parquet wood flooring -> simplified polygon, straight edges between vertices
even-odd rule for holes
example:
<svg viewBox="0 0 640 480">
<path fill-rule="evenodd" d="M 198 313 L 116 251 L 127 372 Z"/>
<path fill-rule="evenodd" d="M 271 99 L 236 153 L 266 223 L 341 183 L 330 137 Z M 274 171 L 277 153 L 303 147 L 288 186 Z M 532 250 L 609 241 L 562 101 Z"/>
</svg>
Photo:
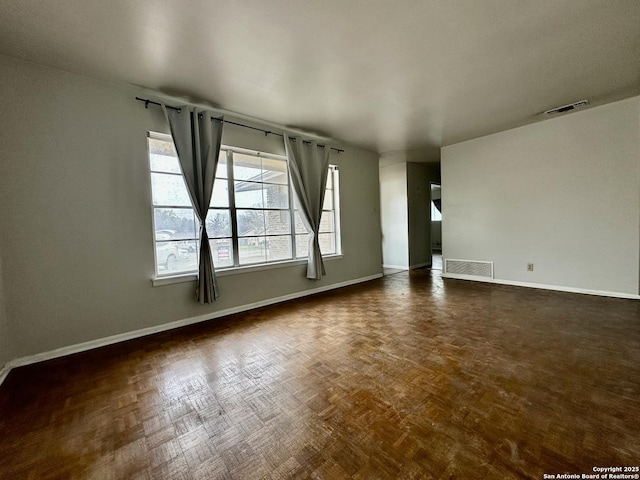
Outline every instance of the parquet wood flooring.
<svg viewBox="0 0 640 480">
<path fill-rule="evenodd" d="M 640 302 L 442 279 L 437 272 L 417 270 L 338 290 L 13 370 L 0 388 L 0 479 L 23 479 L 243 479 L 542 479 L 544 474 L 589 474 L 594 466 L 619 466 L 640 464 Z"/>
</svg>

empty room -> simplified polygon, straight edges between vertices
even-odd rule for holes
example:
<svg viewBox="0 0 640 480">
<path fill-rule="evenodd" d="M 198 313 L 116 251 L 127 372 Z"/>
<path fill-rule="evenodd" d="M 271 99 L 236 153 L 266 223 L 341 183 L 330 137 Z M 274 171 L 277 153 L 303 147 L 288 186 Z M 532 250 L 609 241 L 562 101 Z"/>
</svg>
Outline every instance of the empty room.
<svg viewBox="0 0 640 480">
<path fill-rule="evenodd" d="M 2 1 L 0 32 L 0 479 L 192 480 L 197 479 L 640 479 L 640 4 L 637 0 L 287 1 L 63 1 Z"/>
</svg>

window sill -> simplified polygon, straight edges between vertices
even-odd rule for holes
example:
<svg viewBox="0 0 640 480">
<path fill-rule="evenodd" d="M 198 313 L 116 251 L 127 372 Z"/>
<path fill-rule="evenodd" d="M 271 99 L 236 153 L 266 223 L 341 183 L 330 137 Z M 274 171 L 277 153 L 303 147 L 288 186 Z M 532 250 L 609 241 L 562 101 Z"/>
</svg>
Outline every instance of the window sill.
<svg viewBox="0 0 640 480">
<path fill-rule="evenodd" d="M 246 266 L 216 270 L 216 278 L 227 276 L 250 273 L 267 270 L 303 265 L 307 264 L 307 259 L 300 259 L 298 260 L 291 260 L 251 266 Z M 152 283 L 154 287 L 180 283 L 197 281 L 197 273 L 188 273 L 179 275 L 158 277 L 152 279 Z M 322 257 L 326 261 L 330 261 L 343 258 L 343 254 L 335 254 Z"/>
</svg>

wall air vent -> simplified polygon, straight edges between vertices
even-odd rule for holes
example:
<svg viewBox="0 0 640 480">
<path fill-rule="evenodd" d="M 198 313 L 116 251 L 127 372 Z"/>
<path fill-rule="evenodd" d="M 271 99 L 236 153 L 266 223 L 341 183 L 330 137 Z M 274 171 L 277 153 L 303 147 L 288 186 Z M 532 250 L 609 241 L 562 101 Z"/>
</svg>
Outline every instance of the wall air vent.
<svg viewBox="0 0 640 480">
<path fill-rule="evenodd" d="M 577 102 L 548 110 L 544 112 L 547 115 L 552 115 L 566 112 L 582 107 L 586 106 L 588 104 L 588 100 L 582 100 Z"/>
<path fill-rule="evenodd" d="M 482 279 L 493 279 L 493 262 L 469 260 L 449 259 L 445 259 L 445 274 L 453 277 L 473 279 L 475 278 Z"/>
</svg>

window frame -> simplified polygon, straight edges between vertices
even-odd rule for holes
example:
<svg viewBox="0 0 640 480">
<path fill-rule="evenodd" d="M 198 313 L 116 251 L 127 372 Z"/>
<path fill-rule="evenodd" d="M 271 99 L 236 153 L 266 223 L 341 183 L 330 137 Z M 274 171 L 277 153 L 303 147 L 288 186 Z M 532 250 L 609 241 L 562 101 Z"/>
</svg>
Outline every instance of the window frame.
<svg viewBox="0 0 640 480">
<path fill-rule="evenodd" d="M 222 145 L 220 150 L 226 155 L 226 179 L 221 179 L 216 174 L 216 180 L 227 180 L 228 207 L 209 206 L 208 211 L 217 210 L 229 210 L 231 237 L 224 237 L 231 241 L 233 256 L 233 266 L 216 266 L 216 276 L 223 276 L 308 263 L 308 256 L 297 257 L 296 241 L 298 236 L 306 234 L 296 234 L 296 220 L 295 196 L 287 167 L 286 173 L 287 179 L 288 208 L 276 209 L 268 208 L 263 202 L 263 208 L 241 207 L 236 206 L 236 199 L 233 155 L 238 154 L 273 159 L 288 162 L 286 156 L 258 151 L 229 145 Z M 267 234 L 266 230 L 260 237 L 289 236 L 291 245 L 291 257 L 284 259 L 268 260 L 261 262 L 241 264 L 239 242 L 241 238 L 238 232 L 238 210 L 277 211 L 288 212 L 290 223 L 289 234 Z M 182 173 L 156 172 L 151 168 L 151 159 L 150 140 L 156 140 L 173 142 L 171 135 L 151 131 L 147 133 L 147 158 L 149 165 L 151 194 L 152 236 L 154 255 L 154 286 L 189 281 L 197 278 L 197 269 L 178 272 L 158 272 L 158 244 L 156 228 L 156 209 L 170 209 L 168 208 L 190 210 L 193 214 L 196 222 L 193 206 L 154 205 L 153 173 L 173 174 L 184 179 Z M 333 164 L 329 166 L 328 178 L 331 177 L 331 189 L 325 188 L 325 197 L 330 191 L 333 209 L 323 209 L 323 211 L 333 212 L 333 231 L 319 233 L 332 233 L 335 246 L 334 252 L 323 255 L 323 259 L 342 258 L 342 246 L 340 230 L 339 169 Z M 173 242 L 196 241 L 196 255 L 200 236 L 196 231 L 195 238 L 185 238 L 167 240 Z M 270 182 L 253 182 L 263 185 L 271 185 Z M 211 241 L 223 237 L 209 237 Z"/>
</svg>

